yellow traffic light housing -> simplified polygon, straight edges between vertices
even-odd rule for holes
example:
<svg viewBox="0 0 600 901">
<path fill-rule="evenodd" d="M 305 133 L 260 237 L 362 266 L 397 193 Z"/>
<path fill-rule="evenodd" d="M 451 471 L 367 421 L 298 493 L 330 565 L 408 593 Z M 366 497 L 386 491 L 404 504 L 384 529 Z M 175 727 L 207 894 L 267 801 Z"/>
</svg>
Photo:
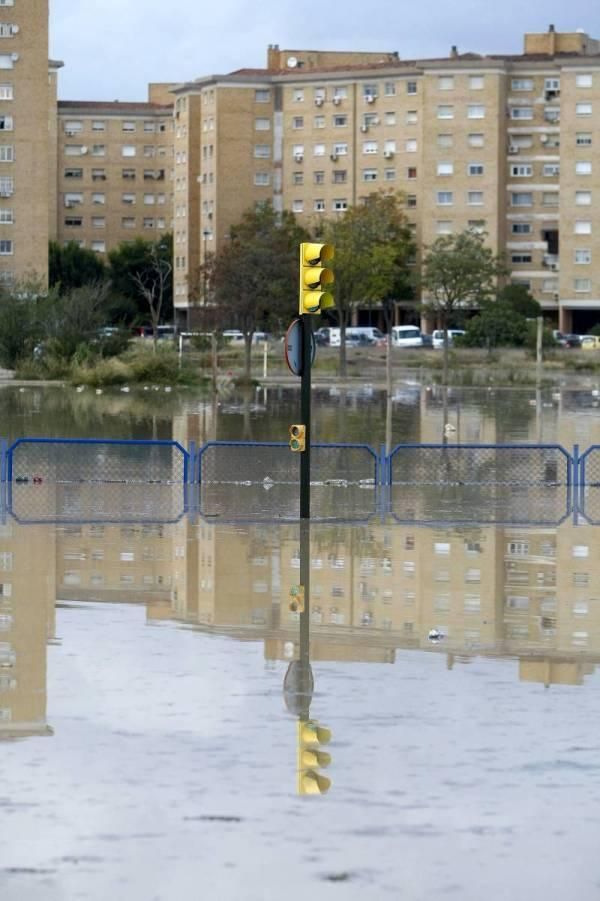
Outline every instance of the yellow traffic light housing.
<svg viewBox="0 0 600 901">
<path fill-rule="evenodd" d="M 295 585 L 290 588 L 290 597 L 289 606 L 290 612 L 297 613 L 303 613 L 305 609 L 305 590 L 303 585 Z"/>
<path fill-rule="evenodd" d="M 334 283 L 334 274 L 325 264 L 331 262 L 334 256 L 334 247 L 328 244 L 302 243 L 300 248 L 299 314 L 317 314 L 322 310 L 334 307 L 335 303 L 332 295 L 326 289 Z"/>
<path fill-rule="evenodd" d="M 331 780 L 317 771 L 321 768 L 329 766 L 332 757 L 321 749 L 319 745 L 328 744 L 331 739 L 331 731 L 314 720 L 307 720 L 299 719 L 298 724 L 298 773 L 297 794 L 304 795 L 326 794 L 331 785 Z"/>
<path fill-rule="evenodd" d="M 289 443 L 290 449 L 294 452 L 301 452 L 305 451 L 306 441 L 306 426 L 301 424 L 294 424 L 289 427 L 290 442 Z"/>
</svg>

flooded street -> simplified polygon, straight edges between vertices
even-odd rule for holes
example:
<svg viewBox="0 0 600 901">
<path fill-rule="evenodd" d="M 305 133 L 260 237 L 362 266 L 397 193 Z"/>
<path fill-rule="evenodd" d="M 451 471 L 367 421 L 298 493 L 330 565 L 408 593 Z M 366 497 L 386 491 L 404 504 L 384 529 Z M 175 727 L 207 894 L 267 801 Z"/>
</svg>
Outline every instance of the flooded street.
<svg viewBox="0 0 600 901">
<path fill-rule="evenodd" d="M 0 523 L 0 816 L 0 896 L 3 901 L 229 899 L 411 899 L 597 898 L 600 893 L 595 831 L 600 827 L 600 741 L 595 721 L 600 687 L 600 529 L 571 516 L 554 525 L 450 523 L 427 527 L 378 514 L 366 522 L 336 522 L 316 524 L 301 534 L 298 523 L 231 523 L 192 512 L 165 523 L 147 498 L 140 521 L 36 522 L 35 502 Z M 283 441 L 297 410 L 298 394 L 283 390 L 221 399 L 219 406 L 197 397 L 86 397 L 68 389 L 6 389 L 0 393 L 3 436 L 66 435 L 176 439 L 184 444 L 221 438 Z M 450 420 L 464 443 L 526 441 L 588 447 L 600 439 L 596 387 L 591 384 L 557 391 L 453 391 L 447 399 Z M 378 393 L 317 389 L 314 413 L 320 440 L 382 441 L 384 401 Z M 439 442 L 443 405 L 435 386 L 402 384 L 394 403 L 394 440 Z M 331 731 L 330 765 L 306 764 L 299 741 L 306 722 Z M 321 796 L 297 793 L 314 791 L 313 769 L 323 776 Z"/>
</svg>

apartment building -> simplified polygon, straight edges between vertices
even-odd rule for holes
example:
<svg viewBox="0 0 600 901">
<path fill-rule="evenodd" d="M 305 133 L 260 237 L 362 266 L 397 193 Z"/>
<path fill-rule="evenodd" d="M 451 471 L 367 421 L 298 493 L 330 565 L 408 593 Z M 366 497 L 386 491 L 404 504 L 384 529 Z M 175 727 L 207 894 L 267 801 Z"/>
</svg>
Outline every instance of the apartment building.
<svg viewBox="0 0 600 901">
<path fill-rule="evenodd" d="M 122 242 L 137 237 L 155 241 L 172 227 L 173 118 L 171 105 L 157 102 L 136 103 L 60 101 L 58 107 L 57 181 L 56 238 L 61 243 L 74 241 L 103 255 Z"/>
<path fill-rule="evenodd" d="M 207 254 L 217 250 L 245 209 L 263 200 L 294 212 L 308 227 L 339 214 L 377 190 L 402 192 L 418 245 L 429 244 L 438 236 L 470 228 L 486 232 L 493 251 L 505 253 L 513 281 L 527 285 L 552 321 L 565 330 L 584 330 L 600 318 L 600 282 L 592 274 L 600 224 L 593 213 L 593 146 L 600 138 L 594 125 L 594 105 L 600 104 L 600 43 L 583 32 L 557 33 L 552 25 L 546 33 L 525 35 L 522 55 L 484 55 L 451 49 L 448 58 L 404 61 L 396 53 L 364 55 L 287 51 L 269 47 L 267 69 L 243 69 L 228 75 L 204 78 L 174 87 L 176 117 L 185 118 L 177 174 L 175 301 L 183 320 L 192 303 L 198 303 L 197 269 Z M 195 119 L 199 142 L 192 137 Z M 185 222 L 190 212 L 199 222 Z"/>
<path fill-rule="evenodd" d="M 55 89 L 55 73 L 60 64 L 48 61 L 48 0 L 4 0 L 0 4 L 0 181 L 0 284 L 11 283 L 16 276 L 47 278 L 47 249 L 50 223 L 49 206 L 50 193 L 49 172 L 52 160 L 49 132 L 49 113 Z"/>
</svg>

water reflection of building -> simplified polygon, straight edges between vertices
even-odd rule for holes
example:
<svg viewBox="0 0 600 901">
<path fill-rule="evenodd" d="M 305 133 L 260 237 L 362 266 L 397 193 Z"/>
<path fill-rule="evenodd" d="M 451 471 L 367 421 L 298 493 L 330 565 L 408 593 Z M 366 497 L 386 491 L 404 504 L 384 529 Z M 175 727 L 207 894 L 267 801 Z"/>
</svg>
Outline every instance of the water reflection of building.
<svg viewBox="0 0 600 901">
<path fill-rule="evenodd" d="M 0 525 L 0 739 L 50 734 L 46 721 L 47 683 L 47 642 L 55 636 L 55 596 L 54 535 L 42 526 L 21 527 L 12 522 Z"/>
</svg>

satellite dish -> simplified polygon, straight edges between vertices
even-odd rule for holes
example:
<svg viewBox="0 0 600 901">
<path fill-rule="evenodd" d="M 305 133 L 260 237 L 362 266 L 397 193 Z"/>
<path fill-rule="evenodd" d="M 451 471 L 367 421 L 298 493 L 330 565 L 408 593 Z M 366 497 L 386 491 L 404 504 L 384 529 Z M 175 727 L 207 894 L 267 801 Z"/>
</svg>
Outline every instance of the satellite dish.
<svg viewBox="0 0 600 901">
<path fill-rule="evenodd" d="M 298 61 L 296 57 L 292 56 L 290 56 L 287 60 L 287 66 L 290 68 L 294 68 L 298 65 Z"/>
</svg>

